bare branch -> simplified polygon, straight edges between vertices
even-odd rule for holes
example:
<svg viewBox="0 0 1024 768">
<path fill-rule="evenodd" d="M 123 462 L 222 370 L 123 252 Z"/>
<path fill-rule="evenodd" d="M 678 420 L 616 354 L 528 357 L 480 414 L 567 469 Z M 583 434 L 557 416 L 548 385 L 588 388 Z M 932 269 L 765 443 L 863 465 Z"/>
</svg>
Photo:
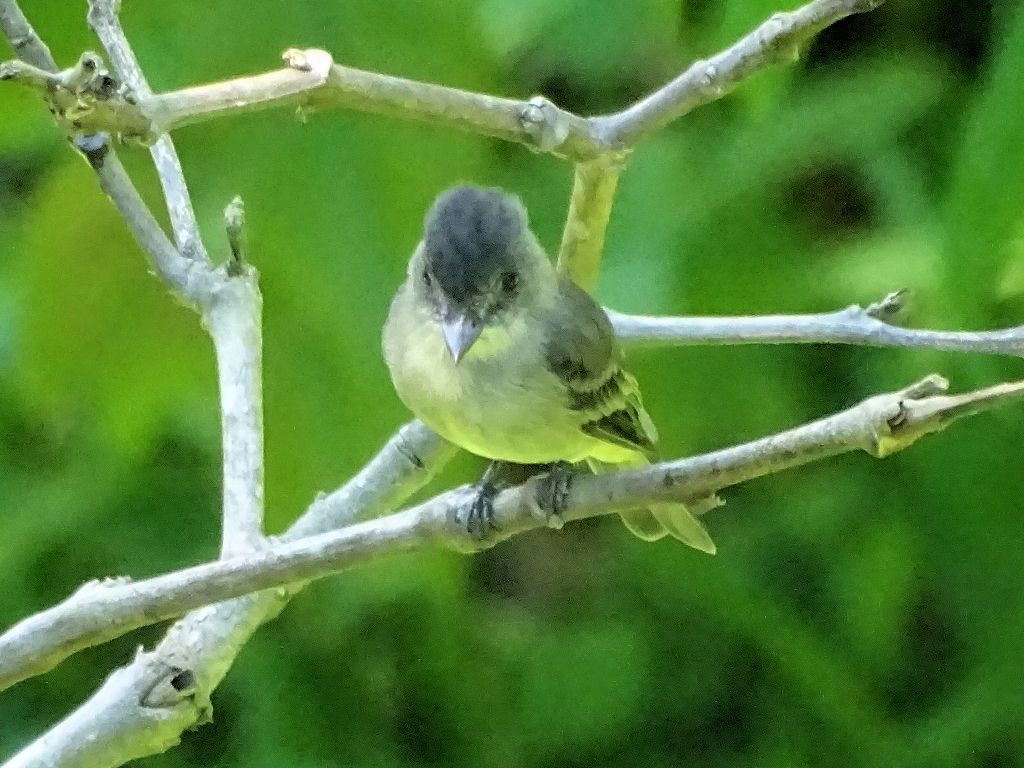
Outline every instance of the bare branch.
<svg viewBox="0 0 1024 768">
<path fill-rule="evenodd" d="M 138 655 L 132 663 L 114 673 L 85 704 L 6 763 L 4 768 L 51 765 L 91 768 L 120 765 L 134 758 L 163 751 L 176 744 L 182 732 L 210 717 L 209 694 L 218 685 L 243 645 L 261 624 L 274 618 L 297 589 L 266 591 L 200 609 L 184 617 L 171 628 L 163 641 L 151 652 Z M 404 426 L 361 472 L 340 489 L 316 501 L 281 541 L 321 533 L 360 517 L 388 513 L 426 483 L 457 451 L 417 421 Z M 39 672 L 58 662 L 29 658 Z M 0 656 L 0 664 L 6 663 L 6 654 Z"/>
<path fill-rule="evenodd" d="M 558 154 L 588 156 L 599 154 L 601 149 L 591 136 L 585 120 L 560 109 L 541 97 L 526 101 L 503 98 L 345 67 L 334 63 L 329 53 L 316 49 L 290 49 L 283 54 L 287 67 L 281 70 L 162 94 L 141 100 L 157 131 L 165 131 L 238 112 L 247 112 L 279 106 L 291 106 L 306 109 L 342 107 L 434 123 L 521 143 Z"/>
<path fill-rule="evenodd" d="M 50 72 L 58 71 L 58 66 L 48 47 L 37 34 L 14 0 L 1 0 L 0 5 L 0 29 L 10 42 L 17 56 L 24 61 L 40 69 Z"/>
<path fill-rule="evenodd" d="M 629 346 L 777 344 L 833 343 L 885 347 L 933 349 L 944 351 L 1024 356 L 1024 326 L 990 331 L 938 331 L 902 328 L 888 322 L 903 309 L 905 293 L 897 292 L 866 308 L 855 305 L 831 313 L 763 316 L 711 317 L 660 317 L 622 314 L 611 310 L 606 310 L 619 338 Z"/>
<path fill-rule="evenodd" d="M 124 169 L 105 134 L 78 138 L 75 144 L 84 154 L 96 172 L 101 187 L 113 202 L 151 262 L 154 269 L 190 305 L 195 307 L 209 296 L 214 274 L 203 265 L 183 257 L 166 236 Z"/>
<path fill-rule="evenodd" d="M 76 651 L 192 609 L 256 591 L 319 578 L 379 556 L 440 544 L 462 552 L 475 551 L 530 529 L 601 515 L 653 502 L 704 498 L 744 481 L 850 451 L 862 450 L 881 458 L 903 449 L 924 435 L 944 429 L 952 420 L 1016 400 L 1024 396 L 1024 382 L 1005 384 L 957 396 L 945 395 L 946 381 L 934 375 L 900 391 L 871 398 L 843 412 L 797 428 L 736 447 L 620 473 L 573 478 L 560 519 L 552 520 L 542 508 L 544 478 L 535 478 L 519 488 L 506 491 L 494 500 L 498 530 L 484 542 L 469 536 L 464 523 L 474 492 L 470 489 L 456 489 L 406 511 L 326 533 L 291 540 L 264 551 L 194 567 L 138 582 L 105 582 L 89 585 L 61 604 L 27 619 L 0 637 L 0 687 L 46 670 Z"/>
<path fill-rule="evenodd" d="M 256 270 L 241 260 L 241 252 L 236 250 L 223 269 L 222 280 L 204 309 L 203 319 L 215 345 L 221 408 L 223 459 L 223 524 L 222 557 L 239 554 L 261 546 L 264 503 L 261 298 Z M 241 198 L 236 198 L 225 211 L 225 223 L 232 241 L 237 245 L 242 236 L 243 219 Z"/>
<path fill-rule="evenodd" d="M 635 104 L 616 114 L 592 118 L 590 122 L 597 136 L 608 146 L 630 146 L 697 107 L 718 100 L 737 86 L 741 81 L 773 64 L 796 61 L 799 45 L 825 28 L 848 16 L 878 8 L 885 0 L 816 0 L 792 12 L 777 13 L 731 47 L 705 61 L 696 62 L 674 80 Z"/>
<path fill-rule="evenodd" d="M 155 271 L 189 304 L 196 307 L 209 293 L 211 275 L 182 256 L 163 232 L 116 156 L 107 133 L 77 135 L 75 144 L 96 171 L 101 188 L 110 197 L 148 257 Z M 77 116 L 55 114 L 59 121 L 85 119 L 89 111 L 88 105 L 118 102 L 92 54 L 84 54 L 75 68 L 58 74 L 56 66 L 46 47 L 30 27 L 15 0 L 0 0 L 0 23 L 2 30 L 19 52 L 28 54 L 28 62 L 36 71 L 27 71 L 13 63 L 0 66 L 0 73 L 11 74 L 11 79 L 26 78 L 30 82 L 54 82 L 57 86 L 48 99 L 52 109 L 67 109 L 59 94 L 69 95 L 82 112 Z M 83 95 L 87 97 L 83 107 L 80 99 Z"/>
<path fill-rule="evenodd" d="M 201 239 L 196 218 L 178 155 L 171 139 L 166 135 L 159 135 L 150 150 L 163 190 L 177 246 L 183 256 L 208 262 L 209 258 Z M 121 0 L 89 0 L 88 22 L 101 41 L 120 80 L 131 89 L 136 100 L 151 97 L 152 91 L 122 28 L 117 12 Z"/>
<path fill-rule="evenodd" d="M 135 90 L 140 109 L 152 122 L 144 134 L 152 137 L 182 126 L 230 114 L 286 105 L 304 108 L 338 106 L 432 122 L 520 143 L 577 161 L 591 160 L 630 148 L 639 139 L 698 106 L 720 98 L 747 77 L 771 65 L 794 58 L 797 45 L 830 24 L 852 14 L 879 6 L 883 0 L 814 0 L 796 11 L 777 14 L 730 48 L 706 61 L 697 62 L 669 84 L 620 113 L 584 118 L 561 109 L 539 95 L 527 101 L 502 98 L 335 65 L 329 53 L 317 49 L 285 51 L 286 69 L 150 96 L 117 21 L 113 0 L 93 0 L 89 18 L 110 54 L 116 70 Z M 122 126 L 107 126 L 112 133 Z"/>
</svg>

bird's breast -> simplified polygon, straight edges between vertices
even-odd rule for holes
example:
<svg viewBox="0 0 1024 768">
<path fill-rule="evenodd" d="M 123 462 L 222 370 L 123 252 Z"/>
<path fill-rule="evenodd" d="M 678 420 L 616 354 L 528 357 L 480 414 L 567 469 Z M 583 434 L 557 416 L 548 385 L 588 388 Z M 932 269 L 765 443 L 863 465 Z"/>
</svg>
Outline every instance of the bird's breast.
<svg viewBox="0 0 1024 768">
<path fill-rule="evenodd" d="M 524 463 L 543 463 L 561 460 L 578 461 L 590 453 L 592 439 L 580 430 L 579 414 L 568 409 L 561 384 L 545 363 L 541 335 L 530 331 L 527 319 L 514 322 L 503 328 L 489 328 L 457 365 L 446 348 L 438 323 L 426 313 L 393 312 L 384 334 L 385 354 L 398 395 L 420 419 L 451 442 L 484 457 Z"/>
</svg>

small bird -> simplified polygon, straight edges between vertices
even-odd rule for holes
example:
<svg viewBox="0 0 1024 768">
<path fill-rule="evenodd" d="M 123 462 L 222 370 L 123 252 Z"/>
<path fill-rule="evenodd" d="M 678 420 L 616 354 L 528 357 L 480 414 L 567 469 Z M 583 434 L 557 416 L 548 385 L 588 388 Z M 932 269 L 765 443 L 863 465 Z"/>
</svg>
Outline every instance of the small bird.
<svg viewBox="0 0 1024 768">
<path fill-rule="evenodd" d="M 642 405 L 637 382 L 622 366 L 624 359 L 605 311 L 582 289 L 558 273 L 528 225 L 526 210 L 518 198 L 499 189 L 459 186 L 441 193 L 426 215 L 423 238 L 412 254 L 405 279 L 393 300 L 383 334 L 383 353 L 399 398 L 421 420 L 447 440 L 493 462 L 478 487 L 485 509 L 511 465 L 560 465 L 587 462 L 593 472 L 647 465 L 653 457 L 657 437 L 654 425 Z M 706 530 L 681 503 L 663 503 L 621 513 L 626 526 L 641 539 L 656 540 L 668 534 L 699 550 L 713 554 L 716 548 Z"/>
</svg>

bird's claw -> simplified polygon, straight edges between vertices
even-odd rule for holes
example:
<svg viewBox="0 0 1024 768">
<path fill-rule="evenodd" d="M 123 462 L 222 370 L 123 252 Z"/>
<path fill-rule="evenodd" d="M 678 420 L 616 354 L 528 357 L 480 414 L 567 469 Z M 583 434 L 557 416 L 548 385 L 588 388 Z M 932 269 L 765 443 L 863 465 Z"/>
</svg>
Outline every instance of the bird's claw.
<svg viewBox="0 0 1024 768">
<path fill-rule="evenodd" d="M 566 509 L 573 476 L 572 466 L 564 462 L 559 462 L 551 465 L 549 471 L 539 480 L 537 488 L 537 504 L 546 515 L 548 528 L 561 529 L 565 523 L 563 515 Z"/>
<path fill-rule="evenodd" d="M 500 530 L 495 521 L 495 517 L 493 501 L 498 492 L 498 488 L 485 481 L 476 487 L 476 494 L 470 504 L 466 524 L 467 531 L 472 538 L 479 540 L 484 539 L 489 532 Z"/>
</svg>

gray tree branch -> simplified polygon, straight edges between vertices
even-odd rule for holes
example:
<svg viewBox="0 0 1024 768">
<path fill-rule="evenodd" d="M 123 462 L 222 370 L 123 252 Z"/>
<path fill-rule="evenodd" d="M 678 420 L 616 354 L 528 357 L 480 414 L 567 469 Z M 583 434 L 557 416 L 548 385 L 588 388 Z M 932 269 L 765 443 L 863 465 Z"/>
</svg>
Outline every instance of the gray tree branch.
<svg viewBox="0 0 1024 768">
<path fill-rule="evenodd" d="M 165 133 L 182 126 L 231 114 L 285 105 L 313 109 L 339 106 L 431 122 L 525 144 L 577 162 L 573 194 L 559 255 L 560 269 L 585 288 L 594 286 L 618 175 L 626 154 L 639 140 L 699 106 L 721 98 L 749 76 L 772 65 L 796 59 L 799 45 L 826 27 L 850 15 L 874 9 L 885 0 L 815 0 L 794 11 L 775 14 L 735 44 L 707 60 L 698 60 L 672 81 L 620 112 L 584 118 L 563 110 L 541 95 L 525 101 L 497 97 L 354 69 L 335 64 L 330 54 L 318 49 L 285 51 L 282 70 L 159 94 L 151 93 L 116 17 L 116 0 L 90 0 L 89 20 L 107 49 L 116 71 L 132 90 L 130 105 L 78 116 L 79 123 L 97 124 L 124 137 L 157 143 L 152 148 L 173 214 L 187 220 L 191 212 L 181 183 L 181 170 Z M 199 239 L 196 230 L 175 225 L 175 232 L 191 232 L 190 240 L 178 242 L 184 254 Z"/>
<path fill-rule="evenodd" d="M 157 137 L 150 150 L 163 191 L 178 249 L 183 256 L 208 262 L 209 258 L 202 240 L 181 165 L 174 144 L 168 135 L 162 134 Z M 116 10 L 120 0 L 90 0 L 87 18 L 89 24 L 100 40 L 118 77 L 130 88 L 136 99 L 152 97 L 152 90 L 124 33 Z"/>
<path fill-rule="evenodd" d="M 519 533 L 552 524 L 543 507 L 543 480 L 535 480 L 501 494 L 494 503 L 498 530 L 482 541 L 469 536 L 464 521 L 475 492 L 465 488 L 450 491 L 409 510 L 324 533 L 297 538 L 292 536 L 271 548 L 136 582 L 117 580 L 89 584 L 60 605 L 30 617 L 0 636 L 0 688 L 52 667 L 72 653 L 106 641 L 138 627 L 174 617 L 192 609 L 274 587 L 285 587 L 335 573 L 372 558 L 429 546 L 444 546 L 467 553 L 488 547 Z M 578 520 L 660 501 L 701 499 L 741 482 L 850 451 L 862 450 L 881 458 L 903 449 L 924 435 L 943 429 L 958 418 L 1018 399 L 1024 394 L 1024 381 L 953 396 L 945 395 L 946 382 L 934 375 L 898 392 L 873 397 L 837 415 L 743 445 L 616 474 L 576 477 L 571 484 L 557 528 L 565 520 Z"/>
<path fill-rule="evenodd" d="M 94 768 L 111 767 L 174 747 L 184 730 L 206 721 L 212 714 L 209 696 L 227 672 L 236 655 L 259 626 L 275 617 L 299 588 L 268 590 L 195 610 L 176 623 L 152 652 L 139 653 L 131 663 L 113 673 L 95 694 L 79 708 L 4 764 L 4 768 L 39 766 L 67 768 Z M 358 474 L 337 491 L 317 499 L 281 540 L 287 542 L 322 533 L 364 517 L 383 515 L 393 510 L 431 479 L 435 473 L 457 450 L 421 424 L 414 421 L 402 428 Z"/>
<path fill-rule="evenodd" d="M 884 0 L 815 0 L 790 13 L 777 13 L 731 47 L 709 59 L 696 62 L 675 79 L 622 112 L 585 118 L 564 111 L 541 96 L 525 101 L 492 96 L 348 68 L 334 63 L 329 53 L 317 49 L 285 51 L 286 66 L 283 70 L 153 95 L 138 72 L 138 66 L 117 21 L 114 0 L 91 0 L 90 22 L 106 46 L 116 70 L 134 91 L 133 100 L 151 123 L 149 130 L 135 138 L 148 139 L 184 125 L 242 112 L 285 105 L 315 108 L 338 106 L 422 120 L 515 141 L 576 161 L 587 161 L 633 147 L 637 141 L 697 107 L 722 97 L 746 78 L 771 65 L 795 59 L 798 46 L 820 30 L 848 16 L 878 7 Z M 106 126 L 111 132 L 131 133 L 116 123 Z"/>
<path fill-rule="evenodd" d="M 150 588 L 154 583 L 174 594 L 173 616 L 195 605 L 266 587 L 261 591 L 197 609 L 175 624 L 157 647 L 114 673 L 89 701 L 12 759 L 7 766 L 115 766 L 176 744 L 181 732 L 209 717 L 209 696 L 256 627 L 275 616 L 306 580 L 345 567 L 360 558 L 434 541 L 475 549 L 448 517 L 452 507 L 465 504 L 465 491 L 455 491 L 404 513 L 325 534 L 330 528 L 393 511 L 456 450 L 417 422 L 406 427 L 347 485 L 315 503 L 272 549 L 254 551 L 262 509 L 262 427 L 260 414 L 259 295 L 255 274 L 239 257 L 214 270 L 205 254 L 178 159 L 165 132 L 179 126 L 237 112 L 288 104 L 305 109 L 342 106 L 422 120 L 516 141 L 579 163 L 560 258 L 561 270 L 586 285 L 595 278 L 620 165 L 634 142 L 698 105 L 719 98 L 746 76 L 792 55 L 798 43 L 841 17 L 877 6 L 870 0 L 816 0 L 790 14 L 778 14 L 730 49 L 692 67 L 662 89 L 620 113 L 586 119 L 570 114 L 541 97 L 519 102 L 337 66 L 324 51 L 287 51 L 285 70 L 164 94 L 152 94 L 119 25 L 114 0 L 93 0 L 89 17 L 125 87 L 118 88 L 90 54 L 62 73 L 12 0 L 0 0 L 0 24 L 23 61 L 0 65 L 0 75 L 42 91 L 60 126 L 73 135 L 160 275 L 201 313 L 216 345 L 225 434 L 225 560 L 183 571 L 192 581 L 183 587 L 176 573 L 143 582 L 92 585 L 52 611 L 75 610 L 76 600 L 121 605 L 87 630 L 109 638 L 133 622 L 132 600 L 148 600 L 151 611 L 170 610 Z M 1021 385 L 1012 384 L 957 397 L 939 396 L 940 381 L 931 379 L 912 389 L 873 399 L 843 414 L 765 440 L 643 471 L 577 481 L 569 495 L 564 519 L 573 520 L 651 499 L 702 496 L 745 479 L 857 448 L 883 456 L 957 417 L 1017 396 Z M 69 613 L 51 621 L 28 619 L 2 638 L 0 679 L 9 683 L 52 666 L 83 642 Z M 831 328 L 790 322 L 788 340 L 749 324 L 755 318 L 680 318 L 649 327 L 650 318 L 616 317 L 626 341 L 646 335 L 674 343 L 697 343 L 700 331 L 725 341 L 804 341 Z M 176 246 L 164 235 L 108 146 L 105 132 L 151 144 L 171 217 Z M 501 531 L 491 542 L 548 522 L 537 510 L 535 484 L 499 495 L 495 507 Z M 964 334 L 931 340 L 958 347 Z M 850 343 L 876 343 L 865 335 Z M 684 327 L 689 320 L 712 324 Z"/>
<path fill-rule="evenodd" d="M 221 399 L 224 459 L 224 552 L 237 553 L 255 545 L 261 537 L 263 506 L 263 461 L 261 341 L 261 303 L 256 272 L 251 266 L 231 271 L 213 267 L 200 237 L 187 188 L 174 145 L 169 136 L 160 136 L 151 149 L 166 200 L 177 246 L 165 235 L 114 153 L 105 133 L 83 135 L 74 123 L 99 113 L 89 108 L 98 105 L 120 105 L 125 108 L 152 93 L 118 22 L 114 0 L 94 0 L 90 5 L 89 20 L 104 45 L 122 81 L 132 89 L 133 96 L 115 91 L 97 56 L 86 53 L 72 69 L 56 74 L 45 70 L 53 63 L 41 41 L 27 51 L 35 58 L 26 69 L 21 62 L 4 65 L 3 73 L 39 88 L 62 124 L 70 123 L 76 143 L 97 173 L 101 187 L 115 204 L 158 273 L 177 294 L 199 312 L 215 344 Z M 27 21 L 14 0 L 0 0 L 0 18 L 5 34 L 26 36 Z"/>
<path fill-rule="evenodd" d="M 619 338 L 629 346 L 775 344 L 831 343 L 884 347 L 931 349 L 955 352 L 982 353 L 1023 357 L 1024 353 L 1024 326 L 988 331 L 940 331 L 899 327 L 891 322 L 903 311 L 906 295 L 896 291 L 866 308 L 854 305 L 830 313 L 736 317 L 664 317 L 629 315 L 607 310 Z"/>
<path fill-rule="evenodd" d="M 707 60 L 697 61 L 674 80 L 628 108 L 615 114 L 590 118 L 589 124 L 605 146 L 630 146 L 697 107 L 719 99 L 737 86 L 742 80 L 774 64 L 794 61 L 798 58 L 799 46 L 825 28 L 851 15 L 872 10 L 883 4 L 884 0 L 815 0 L 793 11 L 777 13 L 732 46 Z"/>
</svg>

